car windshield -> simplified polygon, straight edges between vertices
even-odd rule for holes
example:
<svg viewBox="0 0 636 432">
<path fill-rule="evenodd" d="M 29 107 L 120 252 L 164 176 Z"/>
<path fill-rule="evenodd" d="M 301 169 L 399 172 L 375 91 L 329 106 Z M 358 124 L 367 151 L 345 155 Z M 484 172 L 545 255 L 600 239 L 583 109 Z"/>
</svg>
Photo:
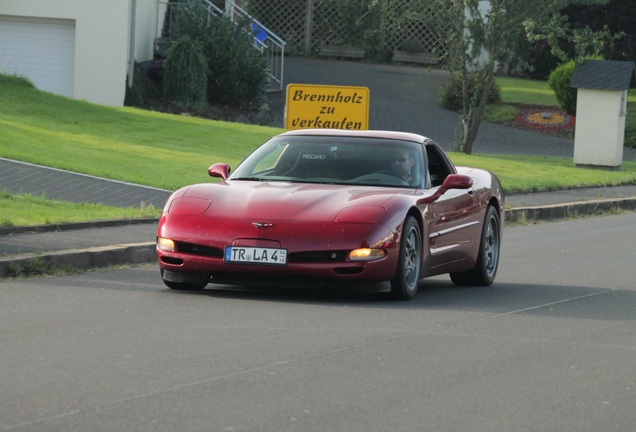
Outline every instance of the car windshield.
<svg viewBox="0 0 636 432">
<path fill-rule="evenodd" d="M 261 146 L 245 159 L 230 176 L 230 180 L 280 181 L 333 184 L 348 184 L 395 187 L 420 187 L 424 177 L 422 144 L 400 140 L 363 137 L 282 136 L 274 138 Z"/>
</svg>

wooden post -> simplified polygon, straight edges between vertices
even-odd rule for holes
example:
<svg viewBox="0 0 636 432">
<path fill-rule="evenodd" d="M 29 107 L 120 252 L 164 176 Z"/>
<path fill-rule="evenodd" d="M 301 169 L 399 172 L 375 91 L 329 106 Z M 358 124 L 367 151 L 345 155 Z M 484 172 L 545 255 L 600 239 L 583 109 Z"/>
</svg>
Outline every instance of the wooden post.
<svg viewBox="0 0 636 432">
<path fill-rule="evenodd" d="M 311 56 L 312 36 L 313 14 L 314 4 L 314 0 L 306 0 L 306 8 L 305 27 L 304 50 L 304 56 Z"/>
</svg>

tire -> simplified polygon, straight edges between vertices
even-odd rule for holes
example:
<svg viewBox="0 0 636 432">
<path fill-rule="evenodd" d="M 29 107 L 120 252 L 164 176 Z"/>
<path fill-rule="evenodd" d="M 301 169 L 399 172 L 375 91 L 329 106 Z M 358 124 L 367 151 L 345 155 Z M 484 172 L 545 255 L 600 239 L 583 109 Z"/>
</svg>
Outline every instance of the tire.
<svg viewBox="0 0 636 432">
<path fill-rule="evenodd" d="M 451 279 L 455 285 L 462 286 L 470 285 L 475 286 L 489 286 L 494 282 L 497 272 L 500 254 L 500 245 L 501 241 L 500 234 L 500 222 L 498 212 L 493 206 L 489 205 L 485 217 L 480 241 L 479 254 L 475 266 L 469 271 L 450 274 Z"/>
<path fill-rule="evenodd" d="M 422 258 L 422 239 L 419 225 L 415 218 L 411 216 L 407 216 L 403 226 L 400 245 L 398 264 L 395 277 L 391 282 L 391 294 L 394 299 L 401 300 L 409 300 L 413 298 L 417 292 Z"/>
<path fill-rule="evenodd" d="M 203 290 L 207 286 L 207 282 L 196 282 L 190 283 L 169 281 L 164 278 L 164 271 L 165 270 L 161 269 L 161 274 L 163 282 L 168 288 L 176 290 L 194 291 L 198 291 Z"/>
</svg>

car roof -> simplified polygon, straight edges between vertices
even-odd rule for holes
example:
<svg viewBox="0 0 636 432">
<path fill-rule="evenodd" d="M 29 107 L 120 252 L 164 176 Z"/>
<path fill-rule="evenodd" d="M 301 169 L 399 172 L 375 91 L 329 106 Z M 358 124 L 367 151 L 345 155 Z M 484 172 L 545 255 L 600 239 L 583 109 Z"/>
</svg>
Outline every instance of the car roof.
<svg viewBox="0 0 636 432">
<path fill-rule="evenodd" d="M 356 137 L 377 138 L 401 140 L 422 143 L 428 139 L 428 138 L 418 134 L 397 131 L 375 130 L 354 130 L 332 129 L 299 129 L 286 132 L 279 135 L 280 136 L 311 136 Z"/>
</svg>

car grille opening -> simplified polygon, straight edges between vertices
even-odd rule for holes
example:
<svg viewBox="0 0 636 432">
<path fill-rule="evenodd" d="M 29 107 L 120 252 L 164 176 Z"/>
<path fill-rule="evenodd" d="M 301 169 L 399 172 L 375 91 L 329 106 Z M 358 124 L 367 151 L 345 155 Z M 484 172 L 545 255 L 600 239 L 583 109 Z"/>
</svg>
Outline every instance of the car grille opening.
<svg viewBox="0 0 636 432">
<path fill-rule="evenodd" d="M 290 254 L 288 258 L 288 262 L 293 263 L 317 263 L 344 262 L 346 258 L 346 252 L 340 251 L 313 251 L 311 252 L 299 252 Z"/>
<path fill-rule="evenodd" d="M 181 242 L 176 242 L 176 250 L 181 253 L 185 253 L 190 254 L 215 258 L 224 258 L 223 250 L 216 248 L 194 244 Z"/>
<path fill-rule="evenodd" d="M 183 260 L 182 259 L 165 256 L 161 256 L 161 261 L 167 264 L 176 265 L 181 265 L 183 264 Z"/>
<path fill-rule="evenodd" d="M 356 275 L 361 273 L 365 270 L 361 267 L 341 267 L 339 268 L 334 268 L 333 270 L 335 274 L 342 275 Z"/>
</svg>

